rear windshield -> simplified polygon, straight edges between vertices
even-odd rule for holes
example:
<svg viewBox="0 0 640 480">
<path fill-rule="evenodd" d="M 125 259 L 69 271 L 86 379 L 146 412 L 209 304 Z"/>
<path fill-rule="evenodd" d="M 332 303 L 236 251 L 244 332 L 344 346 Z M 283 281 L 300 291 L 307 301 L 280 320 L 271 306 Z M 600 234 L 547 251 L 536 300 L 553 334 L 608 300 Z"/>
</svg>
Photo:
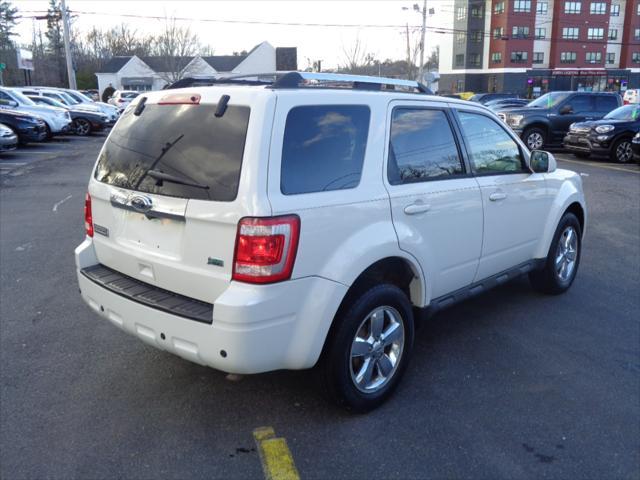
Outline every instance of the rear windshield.
<svg viewBox="0 0 640 480">
<path fill-rule="evenodd" d="M 139 116 L 135 115 L 133 109 L 126 111 L 118 121 L 100 154 L 94 176 L 97 181 L 128 189 L 176 197 L 218 201 L 232 201 L 236 199 L 250 111 L 249 107 L 228 105 L 223 116 L 215 117 L 216 105 L 146 105 Z M 166 179 L 168 174 L 172 181 Z"/>
</svg>

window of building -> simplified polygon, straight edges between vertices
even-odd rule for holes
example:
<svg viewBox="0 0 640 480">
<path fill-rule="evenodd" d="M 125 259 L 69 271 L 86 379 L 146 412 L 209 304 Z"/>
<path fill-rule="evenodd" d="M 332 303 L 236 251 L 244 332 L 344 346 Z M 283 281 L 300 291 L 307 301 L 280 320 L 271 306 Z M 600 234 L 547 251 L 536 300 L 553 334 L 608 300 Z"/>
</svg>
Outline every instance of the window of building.
<svg viewBox="0 0 640 480">
<path fill-rule="evenodd" d="M 458 111 L 462 131 L 469 154 L 472 170 L 480 174 L 515 173 L 525 171 L 525 166 L 518 146 L 502 125 L 492 119 L 480 114 Z"/>
<path fill-rule="evenodd" d="M 456 16 L 457 20 L 462 20 L 466 19 L 466 15 L 467 9 L 466 11 L 466 6 L 458 6 L 456 10 Z"/>
<path fill-rule="evenodd" d="M 442 110 L 406 108 L 396 108 L 393 113 L 391 128 L 390 144 L 387 171 L 388 180 L 391 185 L 399 185 L 420 182 L 432 179 L 442 179 L 463 174 L 464 170 L 451 127 L 446 115 Z"/>
<path fill-rule="evenodd" d="M 365 105 L 314 105 L 295 107 L 290 110 L 287 117 L 283 141 L 280 188 L 283 194 L 287 195 L 354 188 L 359 184 L 366 148 L 370 118 L 370 109 Z"/>
<path fill-rule="evenodd" d="M 590 40 L 596 40 L 603 39 L 604 37 L 604 29 L 602 28 L 588 28 L 588 33 L 587 38 Z"/>
<path fill-rule="evenodd" d="M 576 52 L 561 52 L 560 58 L 560 62 L 563 63 L 575 63 L 576 61 L 577 55 L 576 57 Z"/>
<path fill-rule="evenodd" d="M 640 2 L 637 6 L 637 11 L 636 13 L 639 17 L 640 15 Z"/>
<path fill-rule="evenodd" d="M 504 13 L 505 6 L 504 1 L 503 1 L 496 3 L 494 6 L 494 14 L 500 14 Z"/>
<path fill-rule="evenodd" d="M 512 30 L 512 37 L 517 38 L 527 38 L 529 35 L 529 27 L 527 26 L 514 26 Z"/>
<path fill-rule="evenodd" d="M 587 63 L 601 63 L 602 59 L 602 52 L 586 52 L 586 56 L 585 58 Z"/>
<path fill-rule="evenodd" d="M 634 40 L 640 40 L 640 28 L 636 28 L 634 31 Z"/>
<path fill-rule="evenodd" d="M 610 12 L 611 16 L 619 16 L 620 12 L 620 5 L 618 4 L 611 4 Z"/>
<path fill-rule="evenodd" d="M 536 6 L 536 12 L 537 14 L 546 15 L 548 11 L 548 2 L 539 1 Z"/>
<path fill-rule="evenodd" d="M 613 52 L 609 53 L 607 53 L 606 58 L 606 63 L 609 64 L 615 64 L 615 53 Z"/>
<path fill-rule="evenodd" d="M 632 63 L 640 63 L 640 52 L 633 52 L 632 55 Z"/>
<path fill-rule="evenodd" d="M 520 13 L 529 12 L 531 11 L 531 0 L 514 0 L 514 7 L 513 11 L 516 13 Z"/>
<path fill-rule="evenodd" d="M 463 92 L 464 90 L 464 80 L 460 79 L 456 81 L 456 91 L 459 92 Z"/>
<path fill-rule="evenodd" d="M 471 5 L 470 16 L 473 18 L 483 18 L 484 16 L 484 6 L 482 5 L 473 5 L 472 7 Z"/>
<path fill-rule="evenodd" d="M 459 44 L 465 44 L 466 42 L 466 32 L 457 32 L 456 35 L 456 42 Z"/>
<path fill-rule="evenodd" d="M 514 63 L 526 63 L 528 59 L 528 52 L 524 51 L 515 51 L 511 52 L 511 62 Z"/>
<path fill-rule="evenodd" d="M 491 59 L 492 63 L 501 63 L 502 61 L 502 53 L 500 52 L 495 52 L 491 54 Z"/>
<path fill-rule="evenodd" d="M 475 67 L 479 67 L 481 63 L 481 58 L 479 53 L 470 53 L 469 56 L 469 65 Z"/>
<path fill-rule="evenodd" d="M 464 66 L 464 54 L 457 54 L 455 57 L 455 66 L 460 67 Z"/>
<path fill-rule="evenodd" d="M 535 39 L 545 39 L 546 37 L 546 28 L 536 28 L 535 31 Z"/>
<path fill-rule="evenodd" d="M 611 40 L 616 40 L 618 36 L 618 30 L 616 29 L 609 29 L 608 35 L 608 39 Z"/>
<path fill-rule="evenodd" d="M 562 38 L 565 39 L 578 39 L 579 35 L 579 28 L 575 27 L 564 27 L 562 30 Z"/>
<path fill-rule="evenodd" d="M 483 32 L 481 31 L 472 31 L 470 35 L 470 38 L 471 42 L 476 43 L 482 43 L 483 41 Z"/>
<path fill-rule="evenodd" d="M 606 14 L 606 3 L 604 2 L 592 2 L 590 5 L 590 14 L 595 14 L 602 15 Z"/>
<path fill-rule="evenodd" d="M 535 64 L 542 64 L 544 61 L 544 52 L 534 52 L 533 54 L 533 58 L 532 63 Z"/>
<path fill-rule="evenodd" d="M 504 35 L 504 28 L 502 27 L 497 27 L 499 28 L 494 28 L 493 33 L 494 40 L 495 39 L 501 39 Z"/>
<path fill-rule="evenodd" d="M 564 10 L 565 14 L 580 14 L 581 10 L 581 2 L 565 2 L 564 6 Z"/>
</svg>

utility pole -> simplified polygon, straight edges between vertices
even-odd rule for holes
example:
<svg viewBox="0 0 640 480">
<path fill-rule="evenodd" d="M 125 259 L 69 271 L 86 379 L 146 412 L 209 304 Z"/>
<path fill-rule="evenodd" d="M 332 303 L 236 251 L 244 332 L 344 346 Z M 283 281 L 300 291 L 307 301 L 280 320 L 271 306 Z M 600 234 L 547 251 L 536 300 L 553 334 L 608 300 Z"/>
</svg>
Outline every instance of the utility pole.
<svg viewBox="0 0 640 480">
<path fill-rule="evenodd" d="M 412 70 L 410 66 L 411 64 L 411 55 L 410 40 L 408 22 L 406 25 L 406 40 L 407 46 L 406 44 L 407 50 L 407 79 L 411 80 L 411 72 Z"/>
<path fill-rule="evenodd" d="M 420 46 L 420 61 L 418 73 L 418 81 L 421 82 L 423 81 L 424 62 L 425 40 L 426 27 L 427 7 L 427 0 L 424 0 L 423 5 L 422 12 L 421 10 L 422 16 L 421 41 Z"/>
<path fill-rule="evenodd" d="M 61 0 L 61 5 L 63 24 L 63 33 L 65 53 L 69 85 L 69 88 L 76 91 L 77 87 L 75 73 L 73 69 L 73 62 L 71 54 L 70 42 L 69 29 L 70 29 L 69 24 L 68 12 L 66 7 L 65 0 Z"/>
</svg>

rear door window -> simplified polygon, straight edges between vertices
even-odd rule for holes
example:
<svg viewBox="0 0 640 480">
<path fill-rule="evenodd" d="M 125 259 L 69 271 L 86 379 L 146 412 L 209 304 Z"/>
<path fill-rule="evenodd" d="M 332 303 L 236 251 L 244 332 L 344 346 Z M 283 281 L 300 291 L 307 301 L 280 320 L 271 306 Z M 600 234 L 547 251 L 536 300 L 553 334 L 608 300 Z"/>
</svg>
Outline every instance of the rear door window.
<svg viewBox="0 0 640 480">
<path fill-rule="evenodd" d="M 125 112 L 115 126 L 100 155 L 94 175 L 96 180 L 115 186 L 138 191 L 177 197 L 219 201 L 233 201 L 237 195 L 250 111 L 249 107 L 229 105 L 222 117 L 215 117 L 216 105 L 207 104 L 193 105 L 162 105 L 148 104 L 137 117 L 132 110 Z M 180 182 L 171 181 L 154 176 L 148 171 L 158 172 L 177 178 Z"/>
<path fill-rule="evenodd" d="M 570 105 L 574 114 L 582 114 L 587 113 L 592 111 L 594 107 L 593 102 L 594 96 L 590 95 L 577 95 L 567 101 L 567 105 Z"/>
<path fill-rule="evenodd" d="M 368 135 L 370 116 L 369 107 L 361 105 L 315 105 L 295 107 L 289 111 L 286 122 L 283 143 L 281 167 L 281 192 L 287 195 L 355 188 L 360 182 Z"/>
<path fill-rule="evenodd" d="M 596 106 L 595 110 L 598 112 L 607 113 L 617 108 L 618 108 L 618 103 L 617 99 L 610 95 L 598 95 L 596 98 Z"/>
<path fill-rule="evenodd" d="M 405 108 L 396 108 L 393 113 L 391 127 L 391 133 L 387 171 L 389 184 L 396 185 L 419 182 L 434 179 L 442 179 L 463 174 L 463 168 L 451 127 L 444 111 L 435 109 Z"/>
</svg>

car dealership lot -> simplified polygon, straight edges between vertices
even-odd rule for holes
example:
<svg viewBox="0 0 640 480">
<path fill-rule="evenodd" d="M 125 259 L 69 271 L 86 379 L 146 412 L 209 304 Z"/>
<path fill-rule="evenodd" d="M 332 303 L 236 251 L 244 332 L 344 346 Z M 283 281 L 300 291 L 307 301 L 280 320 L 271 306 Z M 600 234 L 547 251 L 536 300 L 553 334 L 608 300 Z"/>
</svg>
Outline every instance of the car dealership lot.
<svg viewBox="0 0 640 480">
<path fill-rule="evenodd" d="M 64 477 L 93 478 L 153 478 L 157 477 L 260 478 L 262 473 L 251 432 L 257 427 L 269 426 L 286 439 L 302 478 L 636 478 L 640 470 L 640 167 L 587 160 L 556 152 L 560 167 L 582 172 L 590 215 L 580 271 L 572 289 L 560 297 L 546 297 L 533 292 L 524 278 L 440 314 L 417 332 L 413 361 L 402 385 L 387 405 L 365 416 L 350 416 L 318 398 L 312 372 L 278 372 L 230 381 L 222 373 L 196 365 L 149 347 L 96 317 L 78 295 L 72 252 L 84 235 L 82 208 L 89 174 L 104 136 L 63 138 L 0 156 L 0 420 L 0 478 Z"/>
</svg>

